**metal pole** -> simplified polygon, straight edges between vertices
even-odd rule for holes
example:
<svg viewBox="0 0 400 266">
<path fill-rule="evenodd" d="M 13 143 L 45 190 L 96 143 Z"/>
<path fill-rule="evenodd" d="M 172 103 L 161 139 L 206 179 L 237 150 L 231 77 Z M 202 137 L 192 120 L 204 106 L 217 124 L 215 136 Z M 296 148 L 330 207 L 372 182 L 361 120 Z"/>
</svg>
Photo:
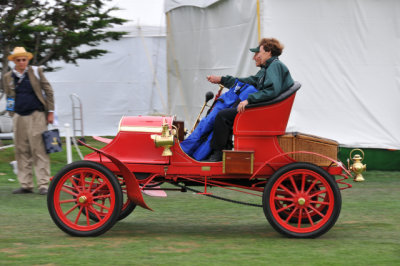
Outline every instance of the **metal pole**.
<svg viewBox="0 0 400 266">
<path fill-rule="evenodd" d="M 66 144 L 67 162 L 68 164 L 72 163 L 72 158 L 71 141 L 71 137 L 70 126 L 67 122 L 65 125 L 64 123 L 65 131 L 65 138 Z"/>
</svg>

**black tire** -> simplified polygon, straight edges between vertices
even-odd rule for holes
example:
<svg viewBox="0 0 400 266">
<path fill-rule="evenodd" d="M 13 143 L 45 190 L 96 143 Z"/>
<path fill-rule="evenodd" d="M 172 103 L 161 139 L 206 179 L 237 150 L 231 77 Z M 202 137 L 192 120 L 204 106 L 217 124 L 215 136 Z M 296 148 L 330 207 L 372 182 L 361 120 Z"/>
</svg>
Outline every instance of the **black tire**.
<svg viewBox="0 0 400 266">
<path fill-rule="evenodd" d="M 327 172 L 321 168 L 313 164 L 307 163 L 292 163 L 281 168 L 272 175 L 266 184 L 263 195 L 263 208 L 265 216 L 273 228 L 278 232 L 288 237 L 303 238 L 313 238 L 318 237 L 329 231 L 336 222 L 339 216 L 341 209 L 341 196 L 339 188 L 334 178 Z M 318 186 L 318 190 L 313 190 L 314 186 Z M 306 188 L 306 183 L 312 184 Z"/>
<path fill-rule="evenodd" d="M 134 210 L 136 208 L 136 204 L 130 201 L 130 199 L 128 198 L 126 185 L 124 180 L 123 177 L 118 177 L 119 182 L 122 190 L 123 198 L 123 205 L 119 215 L 118 220 L 121 220 L 125 218 L 131 214 Z"/>
<path fill-rule="evenodd" d="M 109 169 L 98 163 L 90 161 L 77 161 L 66 166 L 55 175 L 49 187 L 47 199 L 48 209 L 51 217 L 56 225 L 62 230 L 70 235 L 84 237 L 101 235 L 110 229 L 115 224 L 119 217 L 122 206 L 122 193 L 120 185 L 117 179 Z M 97 216 L 97 221 L 93 221 L 86 216 L 85 213 L 90 213 Z M 98 196 L 107 199 L 101 204 L 97 203 Z M 98 216 L 99 211 L 106 214 L 103 216 Z M 104 190 L 108 193 L 99 193 Z"/>
<path fill-rule="evenodd" d="M 132 202 L 128 199 L 128 201 L 123 204 L 127 206 L 123 208 L 122 209 L 118 218 L 118 222 L 119 221 L 125 218 L 131 214 L 135 209 L 137 205 Z"/>
</svg>

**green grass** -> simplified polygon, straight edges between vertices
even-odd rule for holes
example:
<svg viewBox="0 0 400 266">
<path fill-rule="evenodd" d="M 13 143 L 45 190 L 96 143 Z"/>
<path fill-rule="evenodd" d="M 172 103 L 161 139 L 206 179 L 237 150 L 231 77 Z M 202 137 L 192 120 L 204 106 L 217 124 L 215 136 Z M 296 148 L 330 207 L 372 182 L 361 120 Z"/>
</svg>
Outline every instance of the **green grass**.
<svg viewBox="0 0 400 266">
<path fill-rule="evenodd" d="M 400 265 L 400 172 L 365 172 L 365 183 L 352 183 L 353 188 L 342 191 L 343 204 L 341 214 L 336 224 L 328 233 L 317 239 L 291 239 L 283 237 L 274 231 L 265 218 L 261 208 L 233 204 L 208 198 L 192 193 L 168 192 L 168 198 L 156 198 L 145 196 L 146 203 L 156 211 L 152 212 L 138 207 L 128 218 L 119 222 L 109 231 L 100 237 L 92 238 L 82 238 L 72 237 L 62 232 L 52 221 L 47 211 L 46 198 L 37 194 L 21 195 L 14 195 L 10 192 L 19 186 L 17 182 L 9 182 L 8 178 L 15 178 L 8 163 L 14 158 L 12 149 L 0 151 L 0 179 L 0 265 L 36 265 L 40 264 L 59 265 L 268 265 Z M 224 190 L 224 195 L 233 199 L 258 203 L 260 199 L 244 194 Z M 65 164 L 66 159 L 63 153 L 51 154 L 53 174 Z M 214 189 L 210 192 L 221 193 L 220 189 Z M 90 152 L 85 148 L 81 147 L 84 153 Z"/>
</svg>

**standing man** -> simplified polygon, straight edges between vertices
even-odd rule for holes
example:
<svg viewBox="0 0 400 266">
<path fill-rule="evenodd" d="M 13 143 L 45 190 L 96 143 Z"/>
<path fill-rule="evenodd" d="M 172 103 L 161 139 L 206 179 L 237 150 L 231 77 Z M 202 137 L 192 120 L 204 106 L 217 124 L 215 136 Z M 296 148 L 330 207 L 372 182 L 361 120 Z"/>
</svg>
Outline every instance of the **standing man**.
<svg viewBox="0 0 400 266">
<path fill-rule="evenodd" d="M 53 89 L 45 77 L 41 68 L 33 66 L 28 66 L 29 60 L 33 57 L 32 53 L 27 52 L 24 47 L 15 47 L 12 54 L 8 58 L 9 61 L 13 61 L 15 65 L 14 69 L 4 75 L 3 80 L 3 87 L 7 97 L 7 109 L 13 118 L 13 127 L 15 147 L 15 155 L 18 166 L 18 179 L 21 187 L 13 191 L 13 194 L 19 194 L 32 193 L 34 188 L 32 168 L 34 167 L 38 187 L 40 195 L 46 195 L 47 193 L 50 176 L 50 162 L 49 157 L 45 150 L 42 133 L 47 130 L 47 123 L 52 124 L 54 120 L 54 106 Z"/>
<path fill-rule="evenodd" d="M 210 144 L 213 151 L 208 161 L 214 162 L 221 161 L 223 153 L 222 150 L 228 146 L 235 118 L 238 112 L 244 112 L 246 105 L 270 100 L 274 98 L 291 87 L 294 82 L 287 67 L 278 58 L 282 53 L 284 47 L 276 38 L 264 38 L 260 40 L 258 47 L 249 50 L 254 53 L 253 59 L 255 62 L 256 66 L 261 68 L 255 75 L 244 78 L 238 78 L 230 76 L 208 76 L 207 79 L 210 83 L 221 84 L 228 88 L 232 86 L 237 78 L 240 81 L 254 86 L 258 91 L 249 95 L 247 100 L 240 102 L 237 107 L 221 110 L 216 116 L 214 124 L 214 133 Z M 268 123 L 268 121 L 260 121 L 260 123 Z"/>
</svg>

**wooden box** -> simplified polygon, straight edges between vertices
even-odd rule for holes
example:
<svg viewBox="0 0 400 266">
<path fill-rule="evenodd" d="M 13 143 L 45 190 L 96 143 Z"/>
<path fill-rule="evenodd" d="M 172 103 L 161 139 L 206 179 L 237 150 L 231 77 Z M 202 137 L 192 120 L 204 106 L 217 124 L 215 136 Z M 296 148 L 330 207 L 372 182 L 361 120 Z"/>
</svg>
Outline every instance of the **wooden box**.
<svg viewBox="0 0 400 266">
<path fill-rule="evenodd" d="M 240 151 L 228 150 L 224 150 L 223 153 L 223 173 L 232 174 L 253 174 L 254 151 Z"/>
<path fill-rule="evenodd" d="M 331 158 L 337 161 L 338 147 L 338 142 L 328 139 L 306 134 L 294 132 L 295 133 L 288 133 L 284 135 L 278 137 L 278 141 L 281 147 L 284 152 L 301 151 L 305 151 L 314 152 Z M 326 159 L 322 157 L 311 154 L 303 154 L 299 153 L 290 155 L 294 159 L 299 162 L 308 162 L 313 163 L 320 166 L 327 166 L 331 164 L 331 161 Z"/>
</svg>

